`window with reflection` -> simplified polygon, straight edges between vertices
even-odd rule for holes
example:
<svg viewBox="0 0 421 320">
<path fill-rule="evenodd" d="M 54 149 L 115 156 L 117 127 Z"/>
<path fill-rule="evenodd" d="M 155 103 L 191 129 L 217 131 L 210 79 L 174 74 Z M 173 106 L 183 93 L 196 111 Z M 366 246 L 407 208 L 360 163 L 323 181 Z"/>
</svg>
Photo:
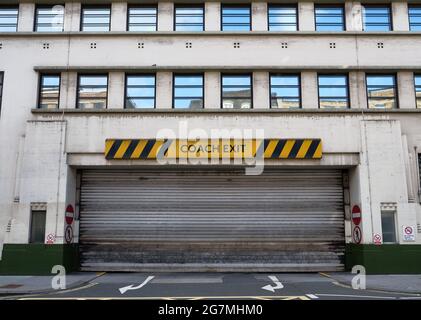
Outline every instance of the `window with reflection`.
<svg viewBox="0 0 421 320">
<path fill-rule="evenodd" d="M 409 23 L 411 32 L 412 31 L 421 31 L 421 5 L 408 5 Z"/>
<path fill-rule="evenodd" d="M 199 109 L 203 108 L 204 102 L 204 79 L 203 74 L 175 74 L 174 76 L 173 93 L 174 91 L 173 100 L 173 106 L 177 109 L 181 108 L 194 109 Z"/>
<path fill-rule="evenodd" d="M 15 32 L 17 31 L 18 21 L 18 12 L 19 10 L 17 6 L 10 7 L 0 6 L 0 32 Z"/>
<path fill-rule="evenodd" d="M 64 5 L 56 5 L 54 6 L 37 6 L 36 10 L 35 19 L 35 32 L 62 32 L 64 28 Z"/>
<path fill-rule="evenodd" d="M 344 6 L 335 5 L 315 5 L 315 17 L 316 31 L 341 31 L 345 30 Z"/>
<path fill-rule="evenodd" d="M 348 86 L 348 76 L 345 74 L 318 74 L 318 79 L 319 108 L 341 108 L 341 109 L 349 107 Z"/>
<path fill-rule="evenodd" d="M 364 31 L 392 31 L 391 18 L 391 13 L 390 6 L 386 5 L 362 5 L 363 13 L 363 25 Z"/>
<path fill-rule="evenodd" d="M 301 102 L 300 91 L 300 76 L 296 74 L 272 74 L 270 77 L 271 103 L 271 108 L 300 108 Z"/>
<path fill-rule="evenodd" d="M 78 82 L 78 100 L 77 107 L 81 109 L 105 109 L 107 106 L 108 80 L 108 75 L 104 74 L 98 75 L 89 74 L 85 75 L 79 75 Z"/>
<path fill-rule="evenodd" d="M 222 31 L 251 31 L 251 10 L 250 5 L 226 5 L 222 4 Z"/>
<path fill-rule="evenodd" d="M 154 108 L 155 106 L 155 75 L 151 74 L 143 74 L 131 75 L 131 74 L 126 76 L 126 95 L 125 108 L 133 109 Z"/>
<path fill-rule="evenodd" d="M 252 108 L 252 74 L 222 74 L 222 108 L 229 109 L 248 109 Z"/>
<path fill-rule="evenodd" d="M 368 103 L 368 107 L 373 108 L 392 109 L 397 107 L 396 83 L 396 79 L 395 75 L 389 74 L 390 75 L 380 74 L 369 74 L 366 76 L 366 80 Z"/>
<path fill-rule="evenodd" d="M 157 31 L 157 7 L 153 6 L 130 6 L 128 9 L 128 31 Z"/>
<path fill-rule="evenodd" d="M 185 6 L 175 5 L 175 31 L 204 31 L 204 6 Z"/>
<path fill-rule="evenodd" d="M 38 108 L 45 109 L 59 109 L 60 83 L 60 74 L 42 74 L 40 78 L 40 86 L 39 99 Z"/>
<path fill-rule="evenodd" d="M 294 31 L 298 30 L 297 15 L 297 6 L 291 5 L 268 5 L 268 25 L 270 31 Z"/>
<path fill-rule="evenodd" d="M 104 31 L 110 31 L 111 9 L 109 6 L 100 7 L 98 6 L 82 6 L 82 12 L 81 31 L 95 31 L 99 32 Z"/>
<path fill-rule="evenodd" d="M 421 75 L 415 75 L 414 78 L 415 86 L 416 102 L 416 106 L 417 108 L 421 108 Z M 0 93 L 1 95 L 1 91 L 0 89 Z"/>
</svg>

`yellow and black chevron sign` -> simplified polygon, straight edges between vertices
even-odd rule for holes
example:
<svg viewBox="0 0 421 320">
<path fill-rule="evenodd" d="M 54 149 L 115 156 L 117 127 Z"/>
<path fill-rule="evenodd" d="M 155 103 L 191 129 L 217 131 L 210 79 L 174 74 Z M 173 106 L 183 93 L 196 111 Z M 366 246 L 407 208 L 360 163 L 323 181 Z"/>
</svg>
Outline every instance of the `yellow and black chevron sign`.
<svg viewBox="0 0 421 320">
<path fill-rule="evenodd" d="M 322 156 L 322 144 L 321 139 L 254 139 L 244 140 L 240 139 L 192 140 L 184 140 L 180 139 L 168 140 L 146 139 L 107 139 L 105 145 L 105 157 L 109 160 L 163 159 L 164 158 L 183 159 L 190 158 L 216 158 L 223 159 L 228 158 L 232 159 L 236 158 L 240 158 L 244 159 L 249 158 L 262 157 L 266 159 L 320 159 Z"/>
</svg>

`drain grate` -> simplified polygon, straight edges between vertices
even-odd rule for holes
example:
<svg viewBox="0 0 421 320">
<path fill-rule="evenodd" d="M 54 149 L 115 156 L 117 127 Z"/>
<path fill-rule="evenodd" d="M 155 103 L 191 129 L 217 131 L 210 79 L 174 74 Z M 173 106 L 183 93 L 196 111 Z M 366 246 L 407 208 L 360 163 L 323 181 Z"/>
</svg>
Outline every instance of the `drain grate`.
<svg viewBox="0 0 421 320">
<path fill-rule="evenodd" d="M 0 289 L 15 289 L 23 286 L 24 285 L 16 284 L 7 284 L 9 285 L 0 286 Z"/>
</svg>

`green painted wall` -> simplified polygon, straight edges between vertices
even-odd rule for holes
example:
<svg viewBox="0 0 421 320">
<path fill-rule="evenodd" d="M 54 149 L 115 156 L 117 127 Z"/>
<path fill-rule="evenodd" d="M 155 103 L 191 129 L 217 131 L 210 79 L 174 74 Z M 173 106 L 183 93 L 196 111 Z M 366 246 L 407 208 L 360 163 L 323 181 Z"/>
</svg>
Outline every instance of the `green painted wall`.
<svg viewBox="0 0 421 320">
<path fill-rule="evenodd" d="M 403 245 L 395 244 L 373 245 L 368 245 L 346 244 L 345 262 L 346 270 L 350 271 L 354 265 L 361 265 L 365 267 L 367 274 L 417 274 L 421 273 L 421 245 Z"/>
<path fill-rule="evenodd" d="M 51 270 L 54 265 L 62 265 L 66 268 L 66 272 L 77 271 L 79 267 L 78 250 L 78 244 L 64 245 L 26 244 L 5 244 L 3 248 L 2 260 L 0 262 L 0 274 L 9 275 L 51 275 Z"/>
</svg>

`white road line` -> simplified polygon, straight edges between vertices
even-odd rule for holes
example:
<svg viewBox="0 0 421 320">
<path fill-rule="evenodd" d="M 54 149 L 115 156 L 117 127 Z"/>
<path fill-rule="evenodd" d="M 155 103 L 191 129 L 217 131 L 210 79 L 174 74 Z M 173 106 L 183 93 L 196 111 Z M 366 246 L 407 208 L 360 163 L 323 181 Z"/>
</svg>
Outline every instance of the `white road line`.
<svg viewBox="0 0 421 320">
<path fill-rule="evenodd" d="M 369 296 L 355 295 L 351 295 L 333 294 L 324 294 L 316 293 L 317 296 L 324 296 L 341 297 L 345 297 L 362 298 L 366 298 L 383 299 L 397 299 L 397 297 L 393 297 L 379 296 Z"/>
<path fill-rule="evenodd" d="M 316 295 L 312 294 L 306 294 L 306 296 L 312 299 L 318 299 L 318 297 Z"/>
</svg>

